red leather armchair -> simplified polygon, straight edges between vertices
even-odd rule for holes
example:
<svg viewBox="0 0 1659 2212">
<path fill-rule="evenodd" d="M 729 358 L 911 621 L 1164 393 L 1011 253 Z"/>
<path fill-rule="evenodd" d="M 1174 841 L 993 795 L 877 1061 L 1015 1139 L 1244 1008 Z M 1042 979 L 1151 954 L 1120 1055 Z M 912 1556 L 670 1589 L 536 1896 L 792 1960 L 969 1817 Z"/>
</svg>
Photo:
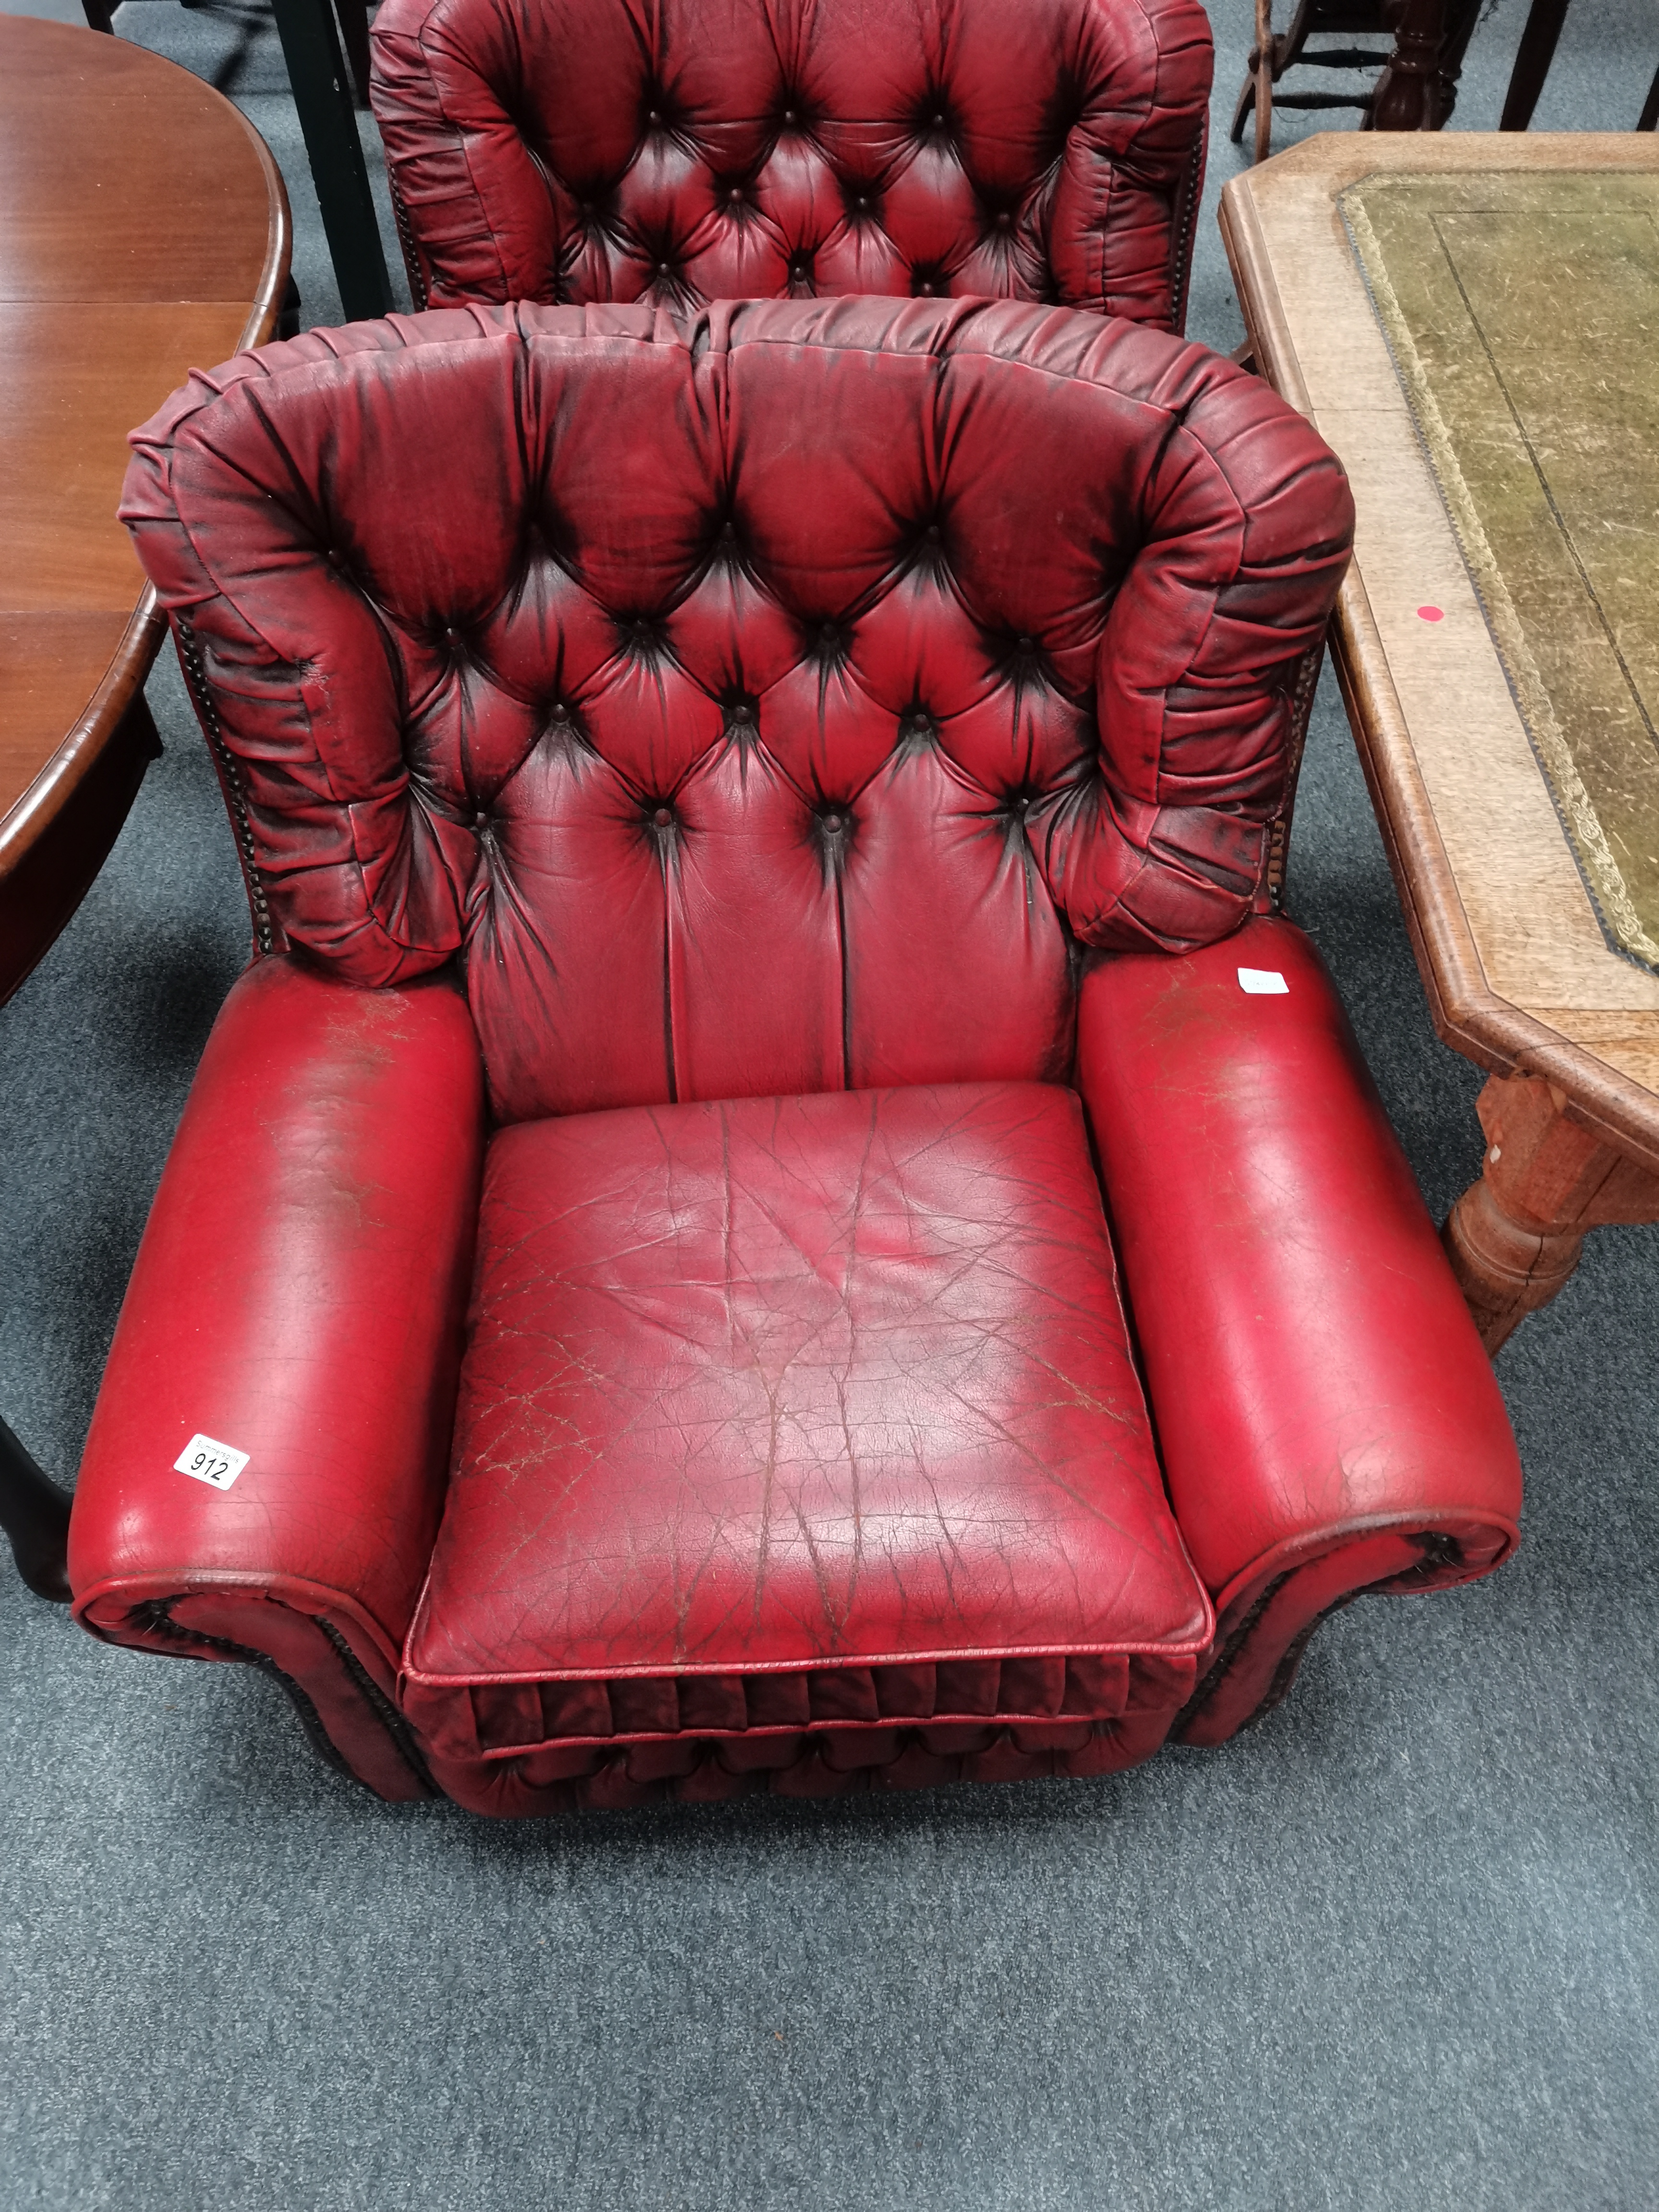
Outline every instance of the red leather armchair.
<svg viewBox="0 0 1659 2212">
<path fill-rule="evenodd" d="M 137 438 L 124 510 L 172 621 L 235 823 L 258 946 L 213 1030 L 143 1241 L 88 1443 L 70 1542 L 77 1616 L 107 1639 L 275 1669 L 334 1757 L 386 1797 L 440 1790 L 488 1812 L 1115 1770 L 1178 1735 L 1217 1743 L 1282 1692 L 1313 1622 L 1358 1589 L 1420 1590 L 1484 1573 L 1515 1543 L 1519 1469 L 1496 1384 L 1315 950 L 1262 895 L 1298 660 L 1322 626 L 1350 541 L 1347 487 L 1317 435 L 1256 380 L 1164 334 L 1045 307 L 857 300 L 714 308 L 469 309 L 306 336 L 196 378 Z"/>
<path fill-rule="evenodd" d="M 1212 58 L 1208 20 L 1195 0 L 383 0 L 373 29 L 373 96 L 416 304 L 635 301 L 689 307 L 714 298 L 847 294 L 975 295 L 1061 302 L 1180 330 L 1202 177 Z"/>
</svg>

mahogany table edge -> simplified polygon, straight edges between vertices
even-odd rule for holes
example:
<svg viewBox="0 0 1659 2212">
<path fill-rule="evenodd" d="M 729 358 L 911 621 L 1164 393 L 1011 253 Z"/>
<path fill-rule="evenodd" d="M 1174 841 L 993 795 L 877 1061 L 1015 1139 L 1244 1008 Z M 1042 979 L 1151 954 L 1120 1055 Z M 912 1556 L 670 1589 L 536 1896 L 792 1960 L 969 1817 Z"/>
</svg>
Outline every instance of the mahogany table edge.
<svg viewBox="0 0 1659 2212">
<path fill-rule="evenodd" d="M 142 689 L 167 629 L 149 586 L 141 592 L 119 644 L 81 715 L 23 793 L 0 818 L 0 939 L 9 955 L 0 971 L 0 1006 L 20 988 L 55 941 L 102 866 L 126 817 L 149 763 L 160 750 Z M 292 218 L 283 177 L 262 136 L 230 101 L 265 181 L 268 212 L 264 256 L 258 284 L 236 349 L 265 342 L 276 329 L 291 262 Z M 161 68 L 179 68 L 162 56 L 149 57 Z"/>
<path fill-rule="evenodd" d="M 1352 568 L 1340 591 L 1330 631 L 1333 661 L 1435 1029 L 1443 1042 L 1489 1073 L 1478 1107 L 1488 1143 L 1480 1176 L 1456 1202 L 1443 1227 L 1443 1240 L 1488 1349 L 1495 1353 L 1525 1316 L 1551 1300 L 1571 1276 L 1589 1226 L 1659 1220 L 1659 1097 L 1491 989 L 1424 783 L 1361 575 Z M 1260 167 L 1226 182 L 1218 217 L 1257 372 L 1304 416 L 1315 412 L 1297 362 L 1248 183 Z"/>
<path fill-rule="evenodd" d="M 160 750 L 142 688 L 167 629 L 148 585 L 138 597 L 121 638 L 85 708 L 32 781 L 0 819 L 0 939 L 15 956 L 0 973 L 0 1005 L 3 1005 L 49 950 L 101 867 L 131 809 L 149 762 Z M 68 1495 L 46 1475 L 4 1422 L 0 1420 L 0 1523 L 25 1583 L 43 1598 L 66 1602 L 70 1595 L 64 1559 L 69 1510 Z M 243 129 L 265 182 L 268 214 L 264 253 L 258 284 L 238 342 L 238 349 L 264 342 L 276 328 L 291 262 L 292 217 L 282 175 L 261 135 L 228 100 Z M 160 67 L 178 67 L 161 57 L 150 57 Z"/>
</svg>

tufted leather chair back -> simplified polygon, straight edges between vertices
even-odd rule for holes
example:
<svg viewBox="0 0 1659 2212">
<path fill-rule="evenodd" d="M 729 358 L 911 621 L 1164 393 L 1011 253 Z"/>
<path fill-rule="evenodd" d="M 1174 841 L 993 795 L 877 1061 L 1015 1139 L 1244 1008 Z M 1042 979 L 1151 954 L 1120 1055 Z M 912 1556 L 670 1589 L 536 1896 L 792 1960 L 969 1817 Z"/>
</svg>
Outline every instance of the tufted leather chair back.
<svg viewBox="0 0 1659 2212">
<path fill-rule="evenodd" d="M 651 301 L 683 307 L 724 298 L 842 294 L 976 295 L 1060 302 L 1180 330 L 1203 166 L 1212 53 L 1208 21 L 1198 0 L 383 0 L 374 29 L 374 99 L 418 303 Z"/>
<path fill-rule="evenodd" d="M 1260 897 L 1266 829 L 1282 802 L 1291 674 L 1321 631 L 1346 557 L 1352 516 L 1345 478 L 1320 439 L 1262 383 L 1199 348 L 1135 325 L 1037 307 L 860 300 L 731 305 L 683 319 L 643 307 L 450 311 L 307 335 L 197 377 L 136 439 L 123 511 L 173 619 L 239 830 L 263 948 L 298 947 L 368 986 L 410 978 L 460 957 L 498 1116 L 898 1083 L 1064 1075 L 1070 1063 L 1077 945 L 1182 947 L 1224 935 Z"/>
</svg>

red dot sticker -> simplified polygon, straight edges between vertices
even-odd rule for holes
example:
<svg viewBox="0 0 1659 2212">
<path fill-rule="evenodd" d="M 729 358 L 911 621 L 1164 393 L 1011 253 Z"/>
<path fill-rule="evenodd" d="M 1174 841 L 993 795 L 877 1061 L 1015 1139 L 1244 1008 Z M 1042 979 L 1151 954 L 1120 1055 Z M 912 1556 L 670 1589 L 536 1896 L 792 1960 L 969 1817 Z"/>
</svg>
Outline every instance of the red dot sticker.
<svg viewBox="0 0 1659 2212">
<path fill-rule="evenodd" d="M 1434 605 L 1419 605 L 1416 611 L 1420 618 L 1430 623 L 1438 623 L 1443 619 L 1443 610 Z"/>
</svg>

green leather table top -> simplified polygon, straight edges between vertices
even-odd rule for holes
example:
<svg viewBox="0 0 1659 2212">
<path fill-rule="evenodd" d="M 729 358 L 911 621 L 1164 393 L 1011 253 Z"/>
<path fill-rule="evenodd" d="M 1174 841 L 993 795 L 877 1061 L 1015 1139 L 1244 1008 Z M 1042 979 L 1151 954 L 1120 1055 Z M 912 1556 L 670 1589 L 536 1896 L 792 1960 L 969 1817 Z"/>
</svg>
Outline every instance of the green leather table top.
<svg viewBox="0 0 1659 2212">
<path fill-rule="evenodd" d="M 1609 940 L 1632 960 L 1659 969 L 1659 176 L 1608 172 L 1374 174 L 1343 191 L 1338 201 L 1391 354 L 1519 709 Z"/>
</svg>

